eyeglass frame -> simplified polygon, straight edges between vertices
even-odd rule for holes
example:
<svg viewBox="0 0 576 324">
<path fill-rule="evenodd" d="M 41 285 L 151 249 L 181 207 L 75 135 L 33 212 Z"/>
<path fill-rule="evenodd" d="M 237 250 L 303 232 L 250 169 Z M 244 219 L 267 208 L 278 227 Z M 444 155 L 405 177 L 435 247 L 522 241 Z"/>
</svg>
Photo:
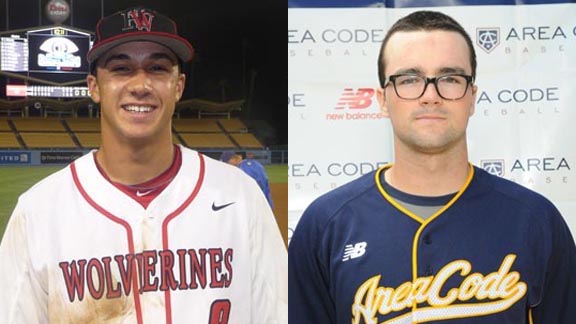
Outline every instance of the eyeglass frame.
<svg viewBox="0 0 576 324">
<path fill-rule="evenodd" d="M 469 86 L 473 84 L 474 80 L 474 76 L 464 74 L 456 73 L 445 74 L 437 77 L 430 78 L 416 74 L 406 73 L 387 76 L 384 88 L 388 86 L 391 82 L 397 96 L 402 99 L 409 100 L 414 100 L 418 99 L 422 97 L 426 91 L 428 86 L 431 82 L 434 85 L 436 92 L 442 99 L 452 101 L 459 100 L 463 98 L 467 93 Z M 464 77 L 467 83 L 464 93 L 461 97 L 452 99 L 446 98 L 442 95 L 438 89 L 438 79 L 450 76 L 457 76 Z M 405 98 L 399 95 L 395 83 L 396 78 L 403 76 L 413 76 L 422 78 L 425 82 L 424 87 L 422 93 L 418 96 L 414 98 Z"/>
</svg>

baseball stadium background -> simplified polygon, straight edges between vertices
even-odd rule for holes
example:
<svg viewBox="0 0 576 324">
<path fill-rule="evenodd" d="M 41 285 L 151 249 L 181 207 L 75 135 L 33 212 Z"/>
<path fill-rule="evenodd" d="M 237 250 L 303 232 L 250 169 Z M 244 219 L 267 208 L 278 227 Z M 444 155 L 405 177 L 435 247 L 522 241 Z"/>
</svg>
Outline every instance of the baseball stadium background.
<svg viewBox="0 0 576 324">
<path fill-rule="evenodd" d="M 572 231 L 576 233 L 576 110 L 576 1 L 554 1 L 506 0 L 474 1 L 363 0 L 351 1 L 289 0 L 288 21 L 288 59 L 289 69 L 288 100 L 290 157 L 289 164 L 289 238 L 306 206 L 318 196 L 377 168 L 393 159 L 392 132 L 389 121 L 381 116 L 375 97 L 375 90 L 378 85 L 377 60 L 380 45 L 388 28 L 398 19 L 413 11 L 425 9 L 445 12 L 460 22 L 472 37 L 477 55 L 478 66 L 476 83 L 479 89 L 475 113 L 470 120 L 468 135 L 471 162 L 497 175 L 531 188 L 552 200 L 561 211 Z"/>
<path fill-rule="evenodd" d="M 195 48 L 195 61 L 182 67 L 187 75 L 184 96 L 177 106 L 173 121 L 173 142 L 195 149 L 217 160 L 223 151 L 233 151 L 242 154 L 249 151 L 267 168 L 274 205 L 274 212 L 285 241 L 287 237 L 287 123 L 282 100 L 286 82 L 286 71 L 283 64 L 278 66 L 276 58 L 283 56 L 284 43 L 279 37 L 274 42 L 268 35 L 272 33 L 280 36 L 287 20 L 284 3 L 272 4 L 260 0 L 243 3 L 228 0 L 205 3 L 164 0 L 139 1 L 125 0 L 76 1 L 72 0 L 0 0 L 0 238 L 19 195 L 37 181 L 100 145 L 100 107 L 92 102 L 88 95 L 85 82 L 87 67 L 85 56 L 89 41 L 93 41 L 94 29 L 99 18 L 122 9 L 143 4 L 168 16 L 176 21 L 181 35 L 190 40 Z M 78 45 L 79 51 L 72 54 L 81 62 L 81 66 L 65 69 L 45 68 L 39 64 L 40 56 L 49 57 L 41 45 L 53 36 L 65 37 Z"/>
</svg>

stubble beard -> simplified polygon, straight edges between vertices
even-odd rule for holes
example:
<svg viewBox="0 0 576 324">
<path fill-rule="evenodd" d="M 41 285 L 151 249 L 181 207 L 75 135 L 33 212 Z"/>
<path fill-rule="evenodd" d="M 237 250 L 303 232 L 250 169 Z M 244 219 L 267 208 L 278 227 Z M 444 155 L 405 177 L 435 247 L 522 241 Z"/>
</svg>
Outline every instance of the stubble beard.
<svg viewBox="0 0 576 324">
<path fill-rule="evenodd" d="M 466 143 L 466 131 L 460 133 L 453 129 L 451 127 L 440 134 L 431 134 L 423 132 L 420 133 L 412 132 L 408 134 L 396 133 L 397 140 L 401 142 L 403 146 L 407 147 L 409 150 L 424 154 L 439 154 L 450 151 L 461 143 Z"/>
</svg>

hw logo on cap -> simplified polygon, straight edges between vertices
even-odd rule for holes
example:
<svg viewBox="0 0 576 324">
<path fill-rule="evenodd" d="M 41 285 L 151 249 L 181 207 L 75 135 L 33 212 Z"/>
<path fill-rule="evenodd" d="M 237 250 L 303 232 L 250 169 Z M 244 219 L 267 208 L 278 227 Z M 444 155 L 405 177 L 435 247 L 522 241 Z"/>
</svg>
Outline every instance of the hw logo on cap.
<svg viewBox="0 0 576 324">
<path fill-rule="evenodd" d="M 131 30 L 136 29 L 139 31 L 151 31 L 151 24 L 154 17 L 154 14 L 150 12 L 145 9 L 134 9 L 122 14 L 124 21 L 124 25 L 123 30 Z"/>
<path fill-rule="evenodd" d="M 477 43 L 485 52 L 489 53 L 493 50 L 498 46 L 500 42 L 499 35 L 499 28 L 477 28 Z"/>
</svg>

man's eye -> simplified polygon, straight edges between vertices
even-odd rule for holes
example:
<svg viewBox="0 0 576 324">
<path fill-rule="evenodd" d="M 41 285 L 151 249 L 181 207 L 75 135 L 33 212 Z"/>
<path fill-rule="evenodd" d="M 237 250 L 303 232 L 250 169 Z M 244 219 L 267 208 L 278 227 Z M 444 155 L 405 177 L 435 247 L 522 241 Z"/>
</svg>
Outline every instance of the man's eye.
<svg viewBox="0 0 576 324">
<path fill-rule="evenodd" d="M 416 84 L 422 81 L 422 79 L 418 77 L 402 77 L 404 78 L 399 78 L 397 81 L 402 85 L 407 85 Z"/>
<path fill-rule="evenodd" d="M 113 72 L 126 72 L 130 70 L 127 66 L 114 66 L 109 69 Z"/>
<path fill-rule="evenodd" d="M 440 82 L 450 84 L 460 84 L 465 82 L 464 78 L 457 76 L 447 76 L 440 78 Z"/>
<path fill-rule="evenodd" d="M 168 67 L 167 67 L 163 65 L 155 65 L 151 66 L 150 70 L 157 72 L 168 71 Z"/>
</svg>

